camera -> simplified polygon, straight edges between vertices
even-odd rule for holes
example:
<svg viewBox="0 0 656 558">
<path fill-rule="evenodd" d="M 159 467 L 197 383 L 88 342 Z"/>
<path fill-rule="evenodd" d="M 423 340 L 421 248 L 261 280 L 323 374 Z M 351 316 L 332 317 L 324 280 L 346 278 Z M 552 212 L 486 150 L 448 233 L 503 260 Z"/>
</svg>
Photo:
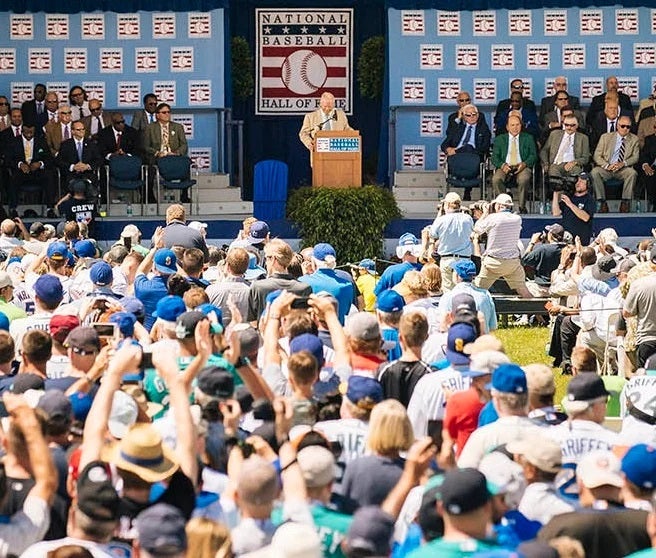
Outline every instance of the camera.
<svg viewBox="0 0 656 558">
<path fill-rule="evenodd" d="M 575 190 L 576 177 L 550 177 L 550 182 L 553 192 L 565 193 L 566 195 L 571 196 L 574 194 Z"/>
</svg>

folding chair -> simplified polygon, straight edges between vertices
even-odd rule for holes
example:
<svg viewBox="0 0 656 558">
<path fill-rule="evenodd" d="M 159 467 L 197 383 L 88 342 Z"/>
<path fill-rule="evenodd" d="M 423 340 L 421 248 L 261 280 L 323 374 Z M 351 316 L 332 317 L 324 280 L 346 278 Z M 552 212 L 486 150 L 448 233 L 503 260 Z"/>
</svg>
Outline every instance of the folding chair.
<svg viewBox="0 0 656 558">
<path fill-rule="evenodd" d="M 446 158 L 445 169 L 447 188 L 447 193 L 450 189 L 449 187 L 469 189 L 480 186 L 481 188 L 481 199 L 485 199 L 485 160 L 480 157 L 477 153 L 466 152 L 456 153 Z"/>
<path fill-rule="evenodd" d="M 169 156 L 161 157 L 157 160 L 157 213 L 159 216 L 160 210 L 160 192 L 161 188 L 181 191 L 190 188 L 190 214 L 193 213 L 193 186 L 197 184 L 197 180 L 191 178 L 191 173 L 192 161 L 188 156 L 170 155 Z M 199 204 L 197 188 L 196 189 L 196 213 L 199 214 Z"/>
<path fill-rule="evenodd" d="M 128 191 L 132 192 L 139 191 L 140 196 L 141 216 L 145 215 L 143 210 L 145 195 L 145 188 L 147 183 L 148 173 L 148 167 L 142 164 L 142 160 L 135 156 L 122 155 L 110 157 L 109 164 L 106 168 L 106 174 L 107 215 L 110 215 L 111 202 L 110 193 L 110 188 L 123 191 Z"/>
</svg>

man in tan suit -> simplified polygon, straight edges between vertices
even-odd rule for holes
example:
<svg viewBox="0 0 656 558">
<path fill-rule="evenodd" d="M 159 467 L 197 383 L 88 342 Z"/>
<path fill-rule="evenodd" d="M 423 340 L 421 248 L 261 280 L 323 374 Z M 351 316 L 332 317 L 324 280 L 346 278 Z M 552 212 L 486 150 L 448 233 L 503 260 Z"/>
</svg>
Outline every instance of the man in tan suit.
<svg viewBox="0 0 656 558">
<path fill-rule="evenodd" d="M 48 146 L 53 157 L 55 157 L 59 151 L 62 141 L 73 137 L 71 128 L 72 114 L 70 105 L 61 105 L 58 109 L 58 119 L 48 121 L 45 127 L 45 135 Z"/>
<path fill-rule="evenodd" d="M 95 140 L 98 134 L 102 129 L 111 124 L 111 116 L 103 112 L 101 100 L 95 99 L 91 99 L 88 103 L 89 110 L 91 114 L 82 118 L 88 138 Z"/>
<path fill-rule="evenodd" d="M 540 155 L 542 165 L 549 177 L 571 177 L 575 179 L 583 170 L 584 165 L 588 163 L 590 156 L 588 137 L 578 131 L 578 119 L 573 115 L 568 115 L 563 119 L 563 130 L 555 130 L 550 134 L 547 142 L 541 150 Z"/>
<path fill-rule="evenodd" d="M 318 109 L 305 115 L 302 127 L 299 133 L 299 138 L 311 153 L 313 151 L 315 134 L 319 131 L 327 131 L 332 130 L 336 131 L 353 130 L 349 125 L 347 117 L 343 111 L 335 108 L 335 99 L 332 93 L 324 92 L 321 96 Z"/>
<path fill-rule="evenodd" d="M 610 179 L 615 178 L 623 181 L 622 197 L 619 211 L 627 214 L 630 210 L 630 202 L 633 197 L 633 192 L 638 173 L 631 167 L 639 161 L 639 142 L 638 137 L 630 132 L 631 120 L 630 116 L 620 116 L 616 131 L 603 134 L 595 150 L 593 159 L 597 166 L 590 173 L 594 188 L 595 196 L 600 206 L 600 213 L 608 213 L 608 208 L 605 198 L 605 192 L 604 183 Z"/>
</svg>

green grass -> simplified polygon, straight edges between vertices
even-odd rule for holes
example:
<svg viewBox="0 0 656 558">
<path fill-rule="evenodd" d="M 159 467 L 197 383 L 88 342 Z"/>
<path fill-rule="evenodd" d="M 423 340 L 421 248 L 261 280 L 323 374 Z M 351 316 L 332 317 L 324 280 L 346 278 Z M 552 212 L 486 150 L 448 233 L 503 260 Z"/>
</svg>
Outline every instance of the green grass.
<svg viewBox="0 0 656 558">
<path fill-rule="evenodd" d="M 510 327 L 499 329 L 494 333 L 503 343 L 506 352 L 511 360 L 521 365 L 536 363 L 542 363 L 551 366 L 553 359 L 547 355 L 545 347 L 549 340 L 549 329 L 545 327 Z M 570 377 L 562 375 L 560 368 L 553 368 L 556 388 L 555 402 L 560 402 L 565 395 L 566 387 Z"/>
</svg>

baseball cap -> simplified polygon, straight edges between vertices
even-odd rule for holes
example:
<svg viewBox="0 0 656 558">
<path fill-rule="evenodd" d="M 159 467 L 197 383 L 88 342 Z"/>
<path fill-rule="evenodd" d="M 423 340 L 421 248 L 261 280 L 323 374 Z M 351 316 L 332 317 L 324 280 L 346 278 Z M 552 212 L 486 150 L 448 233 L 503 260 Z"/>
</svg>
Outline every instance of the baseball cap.
<svg viewBox="0 0 656 558">
<path fill-rule="evenodd" d="M 77 507 L 89 518 L 100 521 L 111 521 L 118 520 L 120 499 L 111 481 L 106 465 L 99 461 L 95 461 L 88 464 L 79 475 L 77 486 Z"/>
<path fill-rule="evenodd" d="M 600 281 L 606 281 L 616 276 L 615 272 L 616 264 L 615 260 L 612 256 L 608 255 L 600 258 L 592 268 L 592 276 L 596 279 Z"/>
<path fill-rule="evenodd" d="M 135 297 L 131 296 L 126 296 L 121 299 L 120 302 L 124 309 L 128 312 L 132 313 L 138 319 L 143 318 L 145 314 L 145 309 L 143 304 L 140 300 Z"/>
<path fill-rule="evenodd" d="M 454 323 L 449 328 L 447 334 L 447 342 L 445 354 L 448 361 L 454 365 L 464 365 L 469 363 L 469 356 L 464 353 L 464 348 L 468 343 L 472 343 L 476 338 L 476 330 L 471 324 L 463 323 Z"/>
<path fill-rule="evenodd" d="M 165 503 L 158 503 L 145 509 L 136 517 L 135 524 L 140 547 L 144 548 L 148 553 L 154 556 L 176 556 L 183 552 L 187 549 L 187 538 L 185 529 L 186 519 L 178 508 Z"/>
<path fill-rule="evenodd" d="M 528 389 L 529 393 L 534 393 L 538 395 L 553 395 L 555 392 L 555 383 L 553 374 L 551 368 L 545 365 L 537 363 L 533 363 L 523 367 L 526 376 Z"/>
<path fill-rule="evenodd" d="M 314 246 L 313 251 L 313 257 L 318 260 L 324 262 L 335 261 L 336 257 L 336 252 L 332 245 L 325 243 L 319 243 Z"/>
<path fill-rule="evenodd" d="M 171 250 L 166 248 L 162 248 L 157 250 L 154 256 L 154 261 L 155 269 L 160 273 L 168 275 L 176 273 L 177 269 L 176 264 L 177 261 L 175 253 Z"/>
<path fill-rule="evenodd" d="M 267 223 L 263 221 L 257 221 L 251 225 L 247 239 L 250 244 L 256 244 L 260 243 L 265 240 L 270 231 L 269 227 Z"/>
<path fill-rule="evenodd" d="M 307 351 L 313 355 L 318 363 L 318 367 L 321 368 L 324 363 L 323 343 L 319 337 L 313 334 L 308 333 L 304 333 L 293 338 L 289 343 L 290 355 L 302 351 Z"/>
<path fill-rule="evenodd" d="M 33 288 L 36 296 L 47 304 L 52 304 L 61 302 L 64 296 L 62 284 L 58 277 L 50 274 L 46 274 L 39 277 L 35 283 Z"/>
<path fill-rule="evenodd" d="M 308 488 L 320 488 L 326 486 L 334 480 L 334 476 L 335 460 L 333 455 L 327 448 L 316 445 L 312 445 L 302 449 L 297 455 L 297 459 L 305 481 Z"/>
<path fill-rule="evenodd" d="M 137 243 L 141 232 L 137 226 L 133 224 L 129 224 L 124 227 L 121 233 L 120 237 L 130 237 L 133 243 Z"/>
<path fill-rule="evenodd" d="M 376 269 L 376 265 L 373 259 L 366 258 L 364 259 L 363 259 L 359 262 L 358 267 L 367 270 L 368 273 L 372 275 L 377 275 Z"/>
<path fill-rule="evenodd" d="M 415 235 L 411 233 L 404 233 L 399 239 L 397 248 L 396 249 L 396 254 L 398 258 L 402 258 L 407 252 L 411 252 L 414 255 L 418 255 L 421 250 L 421 246 L 419 241 Z"/>
<path fill-rule="evenodd" d="M 457 259 L 451 262 L 450 266 L 456 273 L 460 278 L 466 281 L 471 281 L 476 275 L 476 269 L 475 265 L 471 260 L 467 259 Z"/>
<path fill-rule="evenodd" d="M 622 487 L 624 483 L 621 473 L 621 462 L 611 451 L 605 450 L 597 450 L 585 454 L 580 460 L 576 469 L 576 476 L 586 488 L 592 489 L 606 485 L 614 486 L 618 488 Z"/>
<path fill-rule="evenodd" d="M 13 286 L 13 282 L 11 276 L 5 271 L 0 270 L 0 288 L 3 288 L 9 286 Z"/>
<path fill-rule="evenodd" d="M 158 301 L 153 316 L 164 321 L 175 322 L 179 316 L 186 311 L 186 306 L 182 298 L 176 295 L 167 295 Z"/>
<path fill-rule="evenodd" d="M 266 271 L 263 267 L 258 265 L 257 260 L 257 255 L 249 251 L 248 258 L 249 256 L 249 262 L 248 267 L 244 273 L 244 278 L 248 281 L 252 281 L 256 279 L 260 278 L 266 275 Z"/>
<path fill-rule="evenodd" d="M 502 393 L 511 393 L 518 394 L 527 393 L 528 389 L 526 376 L 523 370 L 519 365 L 512 363 L 506 363 L 498 366 L 492 375 L 492 382 L 488 387 Z"/>
<path fill-rule="evenodd" d="M 376 379 L 365 376 L 358 376 L 352 375 L 345 384 L 340 385 L 340 390 L 351 403 L 362 409 L 371 410 L 375 405 L 383 400 L 384 396 L 383 390 L 381 385 Z"/>
<path fill-rule="evenodd" d="M 77 316 L 73 315 L 55 314 L 50 319 L 50 336 L 58 342 L 63 344 L 70 332 L 81 324 Z"/>
<path fill-rule="evenodd" d="M 484 350 L 473 353 L 470 358 L 469 369 L 461 372 L 462 375 L 468 377 L 473 378 L 486 375 L 491 375 L 497 367 L 503 364 L 509 363 L 510 359 L 503 352 L 496 350 Z"/>
<path fill-rule="evenodd" d="M 590 178 L 589 174 L 585 172 L 581 172 L 578 177 L 578 178 L 589 182 Z"/>
<path fill-rule="evenodd" d="M 558 473 L 562 464 L 562 454 L 560 444 L 549 437 L 539 435 L 535 435 L 530 438 L 526 438 L 509 442 L 506 447 L 507 451 L 512 454 L 521 455 L 530 463 L 540 470 L 551 473 Z"/>
<path fill-rule="evenodd" d="M 485 476 L 478 470 L 471 468 L 465 468 L 463 469 L 454 469 L 446 472 L 440 489 L 442 502 L 445 512 L 451 515 L 461 515 L 475 510 L 481 507 L 490 500 L 491 496 L 487 486 L 487 482 Z"/>
<path fill-rule="evenodd" d="M 210 322 L 210 332 L 213 334 L 219 334 L 223 332 L 223 314 L 221 308 L 210 303 L 205 303 L 195 308 L 195 310 L 200 312 L 208 318 Z"/>
<path fill-rule="evenodd" d="M 629 448 L 623 457 L 621 463 L 621 470 L 630 482 L 644 490 L 653 490 L 656 486 L 656 449 L 652 446 L 644 444 L 638 444 Z"/>
<path fill-rule="evenodd" d="M 517 508 L 526 487 L 526 482 L 524 478 L 522 466 L 514 461 L 507 453 L 500 451 L 492 451 L 483 456 L 477 469 L 485 476 L 488 490 L 492 495 L 498 495 L 503 494 L 505 503 L 512 509 Z"/>
<path fill-rule="evenodd" d="M 78 326 L 70 332 L 64 342 L 65 347 L 73 349 L 76 352 L 84 354 L 89 354 L 100 351 L 100 342 L 98 334 L 92 327 L 86 326 Z"/>
<path fill-rule="evenodd" d="M 177 317 L 175 330 L 177 339 L 187 339 L 194 336 L 196 327 L 200 321 L 206 318 L 202 312 L 194 311 L 187 311 Z"/>
<path fill-rule="evenodd" d="M 461 198 L 458 193 L 454 192 L 448 192 L 445 196 L 443 201 L 446 203 L 459 203 L 462 201 Z"/>
<path fill-rule="evenodd" d="M 66 243 L 62 241 L 56 241 L 49 245 L 47 249 L 47 257 L 53 260 L 58 261 L 62 261 L 68 259 L 69 255 L 68 247 Z"/>
<path fill-rule="evenodd" d="M 607 390 L 601 377 L 594 373 L 582 373 L 575 376 L 571 379 L 567 387 L 567 395 L 565 400 L 569 402 L 586 402 L 612 395 Z"/>
<path fill-rule="evenodd" d="M 631 269 L 637 265 L 635 261 L 627 257 L 619 261 L 614 269 L 610 271 L 615 274 L 624 273 L 628 273 Z"/>
<path fill-rule="evenodd" d="M 373 314 L 366 312 L 360 312 L 349 317 L 346 324 L 346 332 L 353 338 L 361 339 L 365 341 L 370 341 L 381 337 L 380 327 L 376 318 Z"/>
<path fill-rule="evenodd" d="M 38 221 L 36 221 L 31 224 L 29 231 L 31 236 L 37 236 L 41 234 L 46 230 L 45 226 L 42 222 Z"/>
<path fill-rule="evenodd" d="M 126 312 L 116 312 L 111 314 L 109 318 L 109 322 L 117 325 L 119 330 L 122 335 L 127 336 L 132 336 L 134 333 L 134 327 L 137 320 L 133 313 Z"/>
<path fill-rule="evenodd" d="M 14 377 L 11 387 L 11 392 L 18 394 L 22 394 L 29 390 L 44 390 L 45 385 L 44 380 L 41 376 L 33 373 L 17 373 Z"/>
<path fill-rule="evenodd" d="M 367 506 L 359 508 L 354 515 L 346 536 L 346 542 L 349 552 L 365 552 L 367 556 L 389 556 L 391 552 L 391 541 L 393 536 L 395 521 L 393 517 L 377 506 Z"/>
<path fill-rule="evenodd" d="M 197 386 L 200 391 L 212 397 L 223 399 L 227 399 L 233 396 L 234 392 L 234 379 L 231 373 L 222 367 L 216 366 L 207 366 L 198 373 Z"/>
<path fill-rule="evenodd" d="M 74 244 L 74 248 L 75 254 L 79 257 L 91 258 L 95 257 L 96 253 L 96 247 L 94 243 L 90 240 L 84 239 L 86 240 L 81 240 Z"/>
<path fill-rule="evenodd" d="M 200 232 L 202 229 L 206 229 L 208 228 L 208 224 L 203 222 L 195 221 L 191 221 L 187 226 L 191 228 Z"/>
<path fill-rule="evenodd" d="M 120 390 L 116 390 L 113 395 L 112 404 L 110 414 L 108 421 L 108 429 L 111 435 L 117 439 L 122 439 L 128 431 L 136 422 L 139 410 L 136 401 L 128 394 Z"/>
<path fill-rule="evenodd" d="M 42 395 L 37 404 L 37 408 L 43 410 L 49 421 L 56 418 L 65 419 L 73 419 L 73 410 L 71 402 L 61 390 L 55 389 L 49 389 Z"/>
<path fill-rule="evenodd" d="M 87 185 L 87 181 L 83 179 L 76 179 L 72 181 L 71 180 L 70 187 L 71 191 L 74 192 L 86 192 Z"/>
<path fill-rule="evenodd" d="M 91 267 L 89 273 L 90 279 L 95 285 L 102 286 L 106 286 L 110 285 L 113 281 L 113 274 L 111 265 L 106 262 L 102 261 L 98 261 Z"/>
<path fill-rule="evenodd" d="M 503 352 L 504 349 L 502 341 L 492 334 L 483 334 L 477 338 L 474 342 L 465 346 L 464 352 L 472 356 L 478 353 L 486 351 Z"/>
<path fill-rule="evenodd" d="M 451 310 L 454 315 L 461 311 L 466 311 L 472 313 L 476 316 L 477 312 L 476 301 L 470 294 L 466 293 L 458 293 L 453 296 L 451 303 Z"/>
<path fill-rule="evenodd" d="M 555 223 L 550 225 L 545 226 L 545 231 L 549 232 L 557 240 L 561 240 L 563 239 L 565 231 L 561 224 Z"/>
<path fill-rule="evenodd" d="M 511 196 L 505 193 L 501 193 L 503 194 L 500 194 L 494 199 L 492 203 L 498 204 L 506 206 L 512 206 L 514 202 L 513 201 Z"/>
<path fill-rule="evenodd" d="M 387 313 L 400 311 L 405 307 L 405 302 L 402 296 L 397 292 L 391 289 L 388 289 L 381 292 L 378 296 L 376 302 L 376 309 Z"/>
<path fill-rule="evenodd" d="M 9 331 L 10 326 L 10 322 L 8 317 L 7 316 L 4 312 L 0 312 L 0 330 L 5 331 Z"/>
</svg>

